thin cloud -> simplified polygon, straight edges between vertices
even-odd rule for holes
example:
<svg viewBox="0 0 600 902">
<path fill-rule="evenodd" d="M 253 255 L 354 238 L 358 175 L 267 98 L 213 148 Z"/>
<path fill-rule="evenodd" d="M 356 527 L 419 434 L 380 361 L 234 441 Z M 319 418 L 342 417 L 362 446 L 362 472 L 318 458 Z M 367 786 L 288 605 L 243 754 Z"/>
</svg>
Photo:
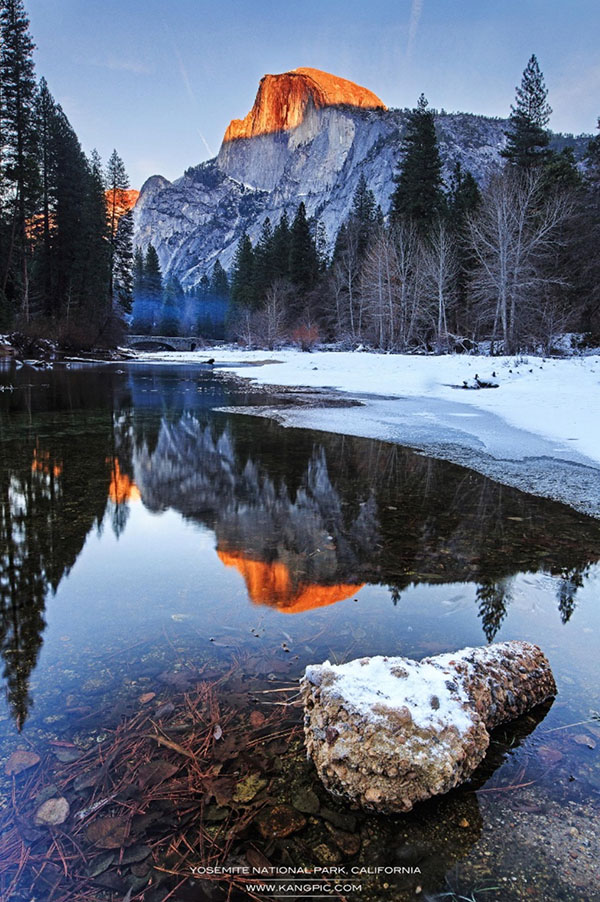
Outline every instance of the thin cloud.
<svg viewBox="0 0 600 902">
<path fill-rule="evenodd" d="M 424 0 L 413 0 L 411 8 L 411 12 L 410 16 L 406 52 L 407 61 L 411 59 L 412 54 L 417 35 L 418 29 L 423 7 Z"/>
<path fill-rule="evenodd" d="M 210 156 L 211 157 L 215 156 L 214 151 L 212 150 L 205 137 L 202 133 L 198 127 L 197 129 L 198 133 L 206 149 Z"/>
<path fill-rule="evenodd" d="M 110 57 L 103 60 L 91 60 L 91 65 L 101 68 L 107 69 L 111 71 L 119 71 L 132 73 L 138 75 L 148 75 L 152 74 L 151 68 L 145 64 L 137 60 L 118 57 Z"/>
<path fill-rule="evenodd" d="M 182 80 L 189 98 L 196 110 L 200 110 L 197 98 L 192 86 L 191 80 L 178 47 L 176 43 L 171 30 L 166 21 L 163 21 L 163 26 L 170 40 L 175 55 Z M 211 157 L 215 155 L 200 129 L 197 126 L 196 129 L 206 149 Z"/>
</svg>

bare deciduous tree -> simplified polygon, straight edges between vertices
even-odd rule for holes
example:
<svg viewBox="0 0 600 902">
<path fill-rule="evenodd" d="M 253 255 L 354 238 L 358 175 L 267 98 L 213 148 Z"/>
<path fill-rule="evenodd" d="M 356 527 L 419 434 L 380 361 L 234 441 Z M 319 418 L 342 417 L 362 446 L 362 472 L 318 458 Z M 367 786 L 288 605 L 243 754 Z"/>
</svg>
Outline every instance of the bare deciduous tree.
<svg viewBox="0 0 600 902">
<path fill-rule="evenodd" d="M 400 280 L 395 245 L 388 232 L 382 229 L 367 251 L 361 273 L 360 289 L 375 342 L 381 348 L 390 349 L 395 347 L 397 337 L 396 333 L 398 316 Z"/>
<path fill-rule="evenodd" d="M 438 219 L 431 232 L 429 239 L 422 249 L 422 292 L 433 326 L 435 347 L 438 354 L 447 351 L 449 346 L 448 339 L 447 312 L 456 295 L 456 280 L 458 272 L 458 263 L 456 251 L 455 240 L 442 220 Z"/>
<path fill-rule="evenodd" d="M 477 262 L 472 288 L 474 298 L 484 305 L 488 305 L 488 314 L 492 323 L 492 339 L 497 339 L 500 326 L 505 352 L 513 353 L 539 299 L 550 284 L 556 284 L 558 280 L 544 268 L 544 263 L 560 241 L 560 228 L 569 213 L 570 205 L 566 196 L 557 192 L 547 193 L 542 176 L 536 170 L 523 174 L 506 169 L 491 180 L 478 212 L 468 223 L 470 240 Z"/>
<path fill-rule="evenodd" d="M 359 289 L 360 269 L 360 260 L 358 234 L 356 228 L 348 228 L 344 237 L 343 247 L 334 265 L 334 280 L 339 286 L 338 300 L 341 321 L 345 323 L 345 330 L 353 340 L 361 339 L 362 335 L 364 308 Z"/>
<path fill-rule="evenodd" d="M 413 223 L 406 221 L 398 221 L 393 225 L 392 236 L 396 250 L 396 257 L 398 268 L 399 288 L 398 319 L 396 332 L 397 336 L 397 345 L 400 350 L 404 349 L 414 340 L 418 330 L 420 303 L 419 291 L 421 279 L 420 252 L 420 242 L 417 230 Z"/>
<path fill-rule="evenodd" d="M 248 307 L 240 311 L 231 325 L 232 332 L 237 338 L 237 340 L 242 342 L 248 348 L 253 348 L 255 341 L 255 332 L 253 324 L 253 313 Z"/>
<path fill-rule="evenodd" d="M 419 237 L 414 225 L 404 222 L 397 222 L 392 231 L 382 227 L 367 251 L 361 273 L 360 292 L 371 337 L 381 348 L 402 350 L 419 340 L 423 325 L 422 296 L 422 266 Z"/>
<path fill-rule="evenodd" d="M 286 280 L 276 279 L 268 288 L 266 292 L 264 307 L 254 315 L 254 330 L 260 338 L 261 343 L 265 344 L 268 349 L 272 350 L 278 342 L 282 340 L 285 334 L 285 326 L 287 307 L 292 291 L 290 284 Z"/>
<path fill-rule="evenodd" d="M 327 282 L 325 295 L 326 301 L 324 305 L 326 325 L 330 328 L 335 336 L 339 339 L 350 337 L 346 313 L 346 279 L 342 268 L 337 262 L 331 269 Z"/>
</svg>

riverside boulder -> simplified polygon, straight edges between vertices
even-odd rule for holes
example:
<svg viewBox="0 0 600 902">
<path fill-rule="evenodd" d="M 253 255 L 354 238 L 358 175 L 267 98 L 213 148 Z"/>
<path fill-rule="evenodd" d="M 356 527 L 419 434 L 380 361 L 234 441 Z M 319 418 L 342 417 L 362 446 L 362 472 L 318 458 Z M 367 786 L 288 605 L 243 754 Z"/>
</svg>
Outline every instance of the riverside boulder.
<svg viewBox="0 0 600 902">
<path fill-rule="evenodd" d="M 307 749 L 324 784 L 331 793 L 363 807 L 381 812 L 407 812 L 418 802 L 446 792 L 465 781 L 482 761 L 490 741 L 489 731 L 500 724 L 513 719 L 556 694 L 556 684 L 548 661 L 538 646 L 522 641 L 509 641 L 485 647 L 469 648 L 416 661 L 401 657 L 375 657 L 358 659 L 338 666 L 328 662 L 307 667 L 301 686 L 305 710 L 305 737 Z"/>
</svg>

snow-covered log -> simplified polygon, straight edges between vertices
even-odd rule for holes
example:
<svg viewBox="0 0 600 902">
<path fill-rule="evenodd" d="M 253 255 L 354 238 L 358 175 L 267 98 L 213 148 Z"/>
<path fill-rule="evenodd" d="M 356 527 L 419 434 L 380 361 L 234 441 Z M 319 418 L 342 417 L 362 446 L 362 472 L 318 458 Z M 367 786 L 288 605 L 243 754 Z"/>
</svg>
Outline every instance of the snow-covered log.
<svg viewBox="0 0 600 902">
<path fill-rule="evenodd" d="M 301 683 L 305 709 L 305 738 L 308 751 L 327 790 L 364 807 L 383 812 L 409 811 L 415 803 L 446 792 L 465 781 L 482 761 L 490 740 L 489 731 L 499 724 L 515 718 L 557 693 L 549 663 L 539 647 L 523 641 L 511 641 L 480 648 L 470 648 L 417 661 L 400 657 L 375 657 L 358 659 L 342 665 L 325 664 L 309 666 Z"/>
</svg>

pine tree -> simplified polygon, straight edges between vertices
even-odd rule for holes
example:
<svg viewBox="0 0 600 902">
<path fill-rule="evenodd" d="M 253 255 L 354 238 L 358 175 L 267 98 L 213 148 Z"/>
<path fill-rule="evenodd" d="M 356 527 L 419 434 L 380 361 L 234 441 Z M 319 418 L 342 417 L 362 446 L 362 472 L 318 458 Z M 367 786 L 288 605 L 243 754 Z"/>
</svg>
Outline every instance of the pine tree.
<svg viewBox="0 0 600 902">
<path fill-rule="evenodd" d="M 73 326 L 80 343 L 94 343 L 112 319 L 113 302 L 112 289 L 116 291 L 115 300 L 126 310 L 131 297 L 130 248 L 131 217 L 115 232 L 115 217 L 108 228 L 105 189 L 99 158 L 94 154 L 88 162 L 64 111 L 54 101 L 44 78 L 36 90 L 32 54 L 34 49 L 22 0 L 0 0 L 0 130 L 2 135 L 0 165 L 0 317 L 4 322 L 18 314 L 26 321 L 39 314 L 57 322 L 66 341 Z M 118 176 L 116 188 L 126 187 L 126 178 Z"/>
<path fill-rule="evenodd" d="M 319 219 L 317 222 L 315 230 L 315 244 L 317 255 L 319 270 L 320 274 L 326 272 L 329 264 L 328 245 L 327 233 L 323 221 Z"/>
<path fill-rule="evenodd" d="M 144 260 L 144 274 L 142 295 L 144 299 L 144 305 L 141 310 L 140 320 L 147 325 L 142 330 L 150 332 L 156 328 L 160 318 L 162 304 L 163 282 L 162 274 L 157 252 L 153 245 L 149 243 Z"/>
<path fill-rule="evenodd" d="M 391 199 L 390 217 L 392 224 L 398 223 L 405 219 L 412 221 L 423 235 L 427 232 L 445 208 L 445 198 L 443 190 L 442 168 L 435 128 L 434 114 L 428 109 L 428 103 L 422 93 L 416 108 L 411 112 L 402 144 L 403 158 L 398 172 L 395 178 L 396 186 Z"/>
<path fill-rule="evenodd" d="M 349 221 L 350 227 L 356 229 L 357 237 L 357 248 L 359 256 L 362 260 L 367 249 L 375 230 L 376 220 L 376 205 L 374 193 L 368 188 L 366 177 L 361 173 L 353 198 Z"/>
<path fill-rule="evenodd" d="M 32 247 L 32 262 L 30 284 L 30 306 L 32 314 L 39 312 L 68 326 L 74 321 L 85 322 L 88 340 L 95 336 L 89 326 L 100 323 L 107 310 L 101 300 L 105 295 L 107 254 L 101 243 L 106 233 L 106 214 L 103 187 L 98 198 L 93 200 L 95 189 L 93 166 L 86 160 L 76 135 L 62 109 L 53 100 L 46 83 L 42 78 L 37 99 L 37 114 L 40 182 L 41 190 L 38 211 L 28 222 L 28 233 Z"/>
<path fill-rule="evenodd" d="M 347 223 L 343 222 L 337 232 L 332 257 L 332 265 L 340 261 L 347 245 L 348 231 Z"/>
<path fill-rule="evenodd" d="M 150 300 L 159 301 L 161 297 L 163 285 L 161 268 L 156 250 L 152 244 L 148 244 L 144 265 L 144 293 Z"/>
<path fill-rule="evenodd" d="M 35 211 L 39 187 L 37 163 L 36 108 L 36 87 L 33 58 L 34 43 L 29 33 L 29 22 L 22 0 L 0 0 L 0 80 L 2 96 L 0 111 L 0 133 L 2 137 L 2 174 L 5 187 L 2 212 L 8 227 L 2 258 L 1 288 L 3 296 L 12 304 L 13 310 L 20 310 L 25 321 L 29 321 L 29 241 L 26 224 Z"/>
<path fill-rule="evenodd" d="M 457 161 L 452 171 L 448 197 L 448 215 L 450 223 L 460 229 L 468 216 L 473 214 L 481 201 L 481 193 L 477 183 L 470 171 L 463 171 L 460 161 Z"/>
<path fill-rule="evenodd" d="M 290 243 L 291 241 L 289 219 L 286 211 L 284 210 L 276 227 L 273 232 L 272 259 L 274 278 L 288 280 L 290 275 Z"/>
<path fill-rule="evenodd" d="M 133 210 L 128 210 L 120 217 L 116 236 L 114 260 L 114 282 L 113 286 L 114 296 L 121 310 L 127 314 L 131 313 L 133 302 L 133 227 Z"/>
<path fill-rule="evenodd" d="M 94 303 L 87 280 L 87 232 L 84 220 L 87 198 L 90 186 L 88 165 L 76 135 L 62 109 L 58 105 L 52 118 L 52 151 L 54 166 L 51 176 L 55 205 L 53 214 L 55 222 L 55 236 L 52 249 L 56 276 L 56 288 L 53 300 L 53 314 L 68 320 L 91 315 L 90 305 Z M 100 284 L 94 289 L 100 290 Z"/>
<path fill-rule="evenodd" d="M 133 288 L 134 300 L 140 297 L 142 293 L 144 284 L 144 256 L 141 247 L 137 246 L 134 251 L 133 270 Z"/>
<path fill-rule="evenodd" d="M 210 282 L 209 289 L 210 293 L 216 298 L 225 299 L 229 297 L 229 283 L 227 274 L 220 262 L 218 258 L 214 265 Z"/>
<path fill-rule="evenodd" d="M 582 184 L 582 178 L 577 166 L 573 147 L 565 147 L 559 152 L 550 151 L 544 169 L 544 176 L 548 187 L 564 191 L 570 191 L 578 189 Z"/>
<path fill-rule="evenodd" d="M 468 219 L 474 216 L 481 202 L 481 194 L 476 181 L 469 171 L 464 171 L 458 160 L 453 169 L 449 187 L 447 216 L 449 229 L 454 240 L 456 259 L 455 288 L 456 302 L 453 307 L 454 320 L 451 324 L 451 330 L 459 335 L 466 335 L 471 325 L 471 314 L 469 300 L 469 285 L 476 264 L 476 260 L 468 240 Z"/>
<path fill-rule="evenodd" d="M 319 269 L 319 264 L 315 244 L 306 215 L 305 205 L 302 201 L 299 206 L 290 231 L 290 280 L 298 288 L 305 291 L 311 289 L 315 284 Z"/>
<path fill-rule="evenodd" d="M 590 333 L 596 341 L 600 333 L 600 119 L 598 119 L 598 134 L 588 142 L 587 150 L 584 185 L 578 192 L 578 200 L 572 220 L 571 239 L 569 250 L 571 258 L 569 269 L 573 305 L 577 311 L 579 328 Z"/>
<path fill-rule="evenodd" d="M 206 273 L 204 273 L 201 278 L 197 286 L 196 285 L 195 295 L 198 299 L 202 300 L 206 299 L 209 295 L 211 290 L 211 281 Z"/>
<path fill-rule="evenodd" d="M 93 150 L 87 163 L 88 175 L 87 195 L 84 206 L 82 234 L 85 246 L 85 267 L 84 306 L 91 321 L 101 323 L 105 321 L 112 305 L 110 290 L 110 265 L 111 249 L 108 236 L 107 206 L 102 161 L 97 151 Z"/>
<path fill-rule="evenodd" d="M 172 336 L 178 336 L 180 332 L 184 294 L 181 284 L 175 276 L 171 275 L 166 280 L 163 289 L 162 297 L 163 297 L 160 319 L 158 330 L 161 335 Z"/>
<path fill-rule="evenodd" d="M 597 125 L 598 133 L 589 142 L 587 148 L 586 158 L 588 165 L 588 177 L 593 184 L 600 185 L 600 116 L 597 121 Z"/>
<path fill-rule="evenodd" d="M 511 107 L 511 113 L 508 132 L 506 131 L 507 143 L 501 154 L 512 164 L 524 169 L 546 162 L 549 156 L 549 135 L 547 128 L 552 110 L 547 101 L 547 90 L 535 53 L 530 59 L 523 73 L 521 84 L 516 90 L 516 102 Z"/>
<path fill-rule="evenodd" d="M 36 101 L 36 112 L 41 182 L 40 215 L 35 227 L 36 239 L 41 246 L 38 255 L 38 283 L 43 295 L 43 309 L 46 316 L 51 317 L 55 311 L 55 282 L 54 263 L 52 243 L 56 226 L 55 215 L 54 177 L 56 166 L 53 137 L 53 125 L 56 112 L 56 105 L 49 91 L 46 80 L 42 77 Z"/>
<path fill-rule="evenodd" d="M 131 327 L 132 332 L 136 334 L 150 334 L 153 322 L 153 310 L 146 297 L 145 278 L 145 263 L 144 254 L 141 247 L 137 246 L 134 251 L 133 268 L 133 319 Z"/>
<path fill-rule="evenodd" d="M 109 238 L 111 250 L 110 297 L 126 312 L 130 312 L 132 301 L 132 283 L 131 272 L 133 264 L 133 216 L 131 211 L 123 213 L 125 193 L 129 188 L 129 181 L 124 164 L 117 151 L 113 150 L 107 165 L 106 182 L 108 205 Z"/>
<path fill-rule="evenodd" d="M 276 277 L 276 270 L 274 258 L 274 237 L 270 219 L 268 216 L 263 223 L 255 251 L 255 262 L 254 277 L 257 296 L 260 300 L 264 300 L 267 290 L 273 282 Z"/>
<path fill-rule="evenodd" d="M 250 309 L 257 309 L 257 300 L 254 285 L 254 272 L 255 258 L 251 240 L 246 231 L 239 240 L 234 259 L 231 281 L 231 299 L 237 305 Z"/>
</svg>

